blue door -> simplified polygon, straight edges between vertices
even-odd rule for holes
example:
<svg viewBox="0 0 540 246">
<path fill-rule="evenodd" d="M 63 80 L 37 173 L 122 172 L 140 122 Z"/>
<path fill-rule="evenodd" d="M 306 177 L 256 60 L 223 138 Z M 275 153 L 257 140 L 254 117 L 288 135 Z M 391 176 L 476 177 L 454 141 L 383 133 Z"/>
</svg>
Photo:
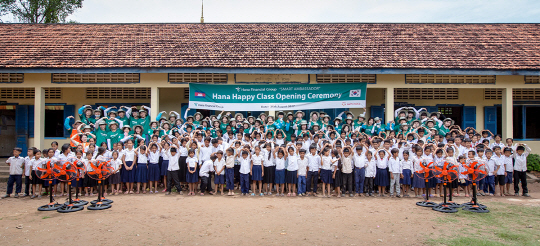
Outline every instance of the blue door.
<svg viewBox="0 0 540 246">
<path fill-rule="evenodd" d="M 384 110 L 384 106 L 371 106 L 370 109 L 370 116 L 374 118 L 377 117 L 381 118 L 382 120 L 382 122 L 387 122 L 385 121 Z"/>
<path fill-rule="evenodd" d="M 17 105 L 16 108 L 15 124 L 16 130 L 16 146 L 22 149 L 21 157 L 22 156 L 26 156 L 28 147 L 27 148 L 28 132 L 28 105 Z"/>
<path fill-rule="evenodd" d="M 182 103 L 181 106 L 181 111 L 179 112 L 181 116 L 181 118 L 185 121 L 184 115 L 186 111 L 189 106 L 189 104 L 187 103 Z M 191 110 L 189 111 L 187 116 L 193 116 L 196 111 L 197 110 Z"/>
<path fill-rule="evenodd" d="M 463 118 L 462 129 L 465 130 L 465 128 L 470 127 L 476 128 L 476 106 L 464 106 L 463 109 Z"/>
<path fill-rule="evenodd" d="M 485 107 L 484 108 L 484 117 L 485 115 L 484 124 L 484 129 L 491 131 L 493 134 L 497 134 L 497 107 L 495 106 L 487 106 Z"/>
<path fill-rule="evenodd" d="M 28 136 L 31 138 L 35 137 L 34 136 L 34 105 L 29 105 L 28 108 Z"/>
</svg>

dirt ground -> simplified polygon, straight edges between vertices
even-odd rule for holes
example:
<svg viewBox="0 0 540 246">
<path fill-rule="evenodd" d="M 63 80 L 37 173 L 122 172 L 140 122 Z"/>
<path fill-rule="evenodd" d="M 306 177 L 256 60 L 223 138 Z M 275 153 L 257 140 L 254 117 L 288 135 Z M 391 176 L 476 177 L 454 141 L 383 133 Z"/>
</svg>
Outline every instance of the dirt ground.
<svg viewBox="0 0 540 246">
<path fill-rule="evenodd" d="M 87 245 L 110 244 L 145 245 L 170 245 L 174 244 L 191 245 L 246 245 L 250 244 L 275 245 L 365 245 L 374 243 L 380 245 L 419 245 L 428 244 L 427 240 L 439 237 L 443 231 L 437 219 L 448 215 L 415 205 L 416 198 L 381 198 L 363 197 L 359 198 L 269 197 L 185 196 L 175 195 L 167 196 L 163 193 L 151 194 L 109 196 L 114 202 L 111 209 L 98 211 L 85 210 L 67 214 L 55 212 L 39 212 L 36 208 L 47 203 L 48 199 L 12 198 L 0 199 L 0 245 L 27 245 L 78 244 Z M 529 184 L 532 198 L 516 197 L 479 197 L 482 203 L 488 205 L 492 202 L 528 206 L 540 206 L 540 183 Z M 463 196 L 454 200 L 459 203 L 468 201 Z M 0 189 L 1 193 L 5 192 L 5 182 Z M 442 201 L 441 197 L 433 201 Z"/>
</svg>

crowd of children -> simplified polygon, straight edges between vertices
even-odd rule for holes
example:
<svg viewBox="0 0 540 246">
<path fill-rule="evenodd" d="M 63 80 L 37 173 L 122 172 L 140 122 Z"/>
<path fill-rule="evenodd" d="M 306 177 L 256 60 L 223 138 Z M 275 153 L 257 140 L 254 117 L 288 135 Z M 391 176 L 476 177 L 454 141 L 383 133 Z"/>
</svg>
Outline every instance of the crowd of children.
<svg viewBox="0 0 540 246">
<path fill-rule="evenodd" d="M 462 173 L 470 162 L 483 163 L 488 175 L 478 183 L 479 195 L 510 195 L 510 185 L 514 182 L 514 195 L 519 195 L 521 182 L 522 196 L 528 196 L 526 176 L 527 167 L 526 162 L 531 149 L 526 144 L 515 144 L 511 138 L 502 143 L 502 137 L 485 130 L 478 132 L 471 127 L 463 130 L 450 119 L 437 112 L 429 113 L 423 109 L 403 108 L 396 110 L 396 118 L 383 125 L 380 118 L 365 118 L 363 113 L 356 117 L 350 112 L 344 111 L 332 120 L 323 112 L 312 112 L 307 118 L 303 111 L 285 113 L 280 110 L 275 117 L 262 114 L 256 117 L 227 113 L 205 117 L 199 111 L 188 117 L 189 108 L 184 115 L 185 123 L 174 110 L 164 117 L 165 112 L 160 112 L 156 120 L 151 122 L 148 107 L 92 108 L 86 105 L 79 109 L 80 120 L 75 121 L 72 115 L 65 120 L 65 128 L 72 131 L 70 143 L 60 146 L 54 141 L 50 148 L 42 150 L 29 148 L 26 158 L 21 157 L 22 149 L 14 148 L 14 155 L 5 162 L 11 167 L 7 193 L 4 197 L 10 197 L 16 184 L 15 198 L 22 190 L 22 175 L 26 176 L 24 196 L 41 197 L 44 189 L 56 196 L 65 196 L 67 191 L 66 183 L 55 180 L 50 184 L 36 176 L 35 169 L 47 160 L 77 160 L 84 163 L 87 171 L 92 171 L 92 160 L 109 161 L 115 172 L 104 182 L 107 194 L 172 193 L 174 189 L 181 194 L 185 191 L 189 195 L 222 194 L 234 195 L 237 188 L 243 196 L 263 196 L 267 195 L 286 196 L 363 196 L 422 197 L 425 188 L 434 190 L 433 194 L 442 196 L 442 181 L 434 177 L 424 182 L 421 165 L 443 166 L 445 162 L 461 172 L 450 185 L 455 196 L 470 196 L 471 181 Z M 81 195 L 90 196 L 95 195 L 97 182 L 82 172 L 79 182 L 71 184 L 83 187 Z"/>
</svg>

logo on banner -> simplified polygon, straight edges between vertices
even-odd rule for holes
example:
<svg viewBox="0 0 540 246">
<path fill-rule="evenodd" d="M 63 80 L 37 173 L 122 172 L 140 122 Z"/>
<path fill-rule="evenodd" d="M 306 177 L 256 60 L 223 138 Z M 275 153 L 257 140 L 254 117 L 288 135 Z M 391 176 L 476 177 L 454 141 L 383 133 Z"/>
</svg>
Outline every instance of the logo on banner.
<svg viewBox="0 0 540 246">
<path fill-rule="evenodd" d="M 359 89 L 357 90 L 350 90 L 349 98 L 350 97 L 361 97 L 361 90 Z"/>
<path fill-rule="evenodd" d="M 205 98 L 206 94 L 205 93 L 200 91 L 196 91 L 195 93 L 194 91 L 194 96 L 197 98 Z"/>
</svg>

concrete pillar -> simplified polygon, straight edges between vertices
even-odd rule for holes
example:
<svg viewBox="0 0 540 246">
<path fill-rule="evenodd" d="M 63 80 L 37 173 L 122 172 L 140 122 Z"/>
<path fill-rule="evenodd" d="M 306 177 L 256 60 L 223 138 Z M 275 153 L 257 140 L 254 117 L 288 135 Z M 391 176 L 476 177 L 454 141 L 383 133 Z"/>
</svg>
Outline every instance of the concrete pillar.
<svg viewBox="0 0 540 246">
<path fill-rule="evenodd" d="M 159 88 L 157 87 L 151 87 L 151 106 L 150 104 L 151 110 L 151 119 L 152 121 L 155 120 L 159 112 Z"/>
<path fill-rule="evenodd" d="M 502 129 L 502 133 L 503 141 L 507 138 L 513 138 L 513 89 L 511 88 L 504 88 L 502 92 Z"/>
<path fill-rule="evenodd" d="M 34 118 L 34 142 L 33 146 L 38 149 L 42 149 L 45 147 L 44 144 L 45 110 L 45 89 L 42 87 L 35 87 Z"/>
<path fill-rule="evenodd" d="M 392 121 L 394 118 L 394 88 L 392 87 L 388 87 L 386 88 L 385 101 L 385 122 L 383 122 L 384 124 L 388 122 L 388 121 Z"/>
<path fill-rule="evenodd" d="M 227 84 L 235 84 L 235 74 L 227 74 Z"/>
</svg>

